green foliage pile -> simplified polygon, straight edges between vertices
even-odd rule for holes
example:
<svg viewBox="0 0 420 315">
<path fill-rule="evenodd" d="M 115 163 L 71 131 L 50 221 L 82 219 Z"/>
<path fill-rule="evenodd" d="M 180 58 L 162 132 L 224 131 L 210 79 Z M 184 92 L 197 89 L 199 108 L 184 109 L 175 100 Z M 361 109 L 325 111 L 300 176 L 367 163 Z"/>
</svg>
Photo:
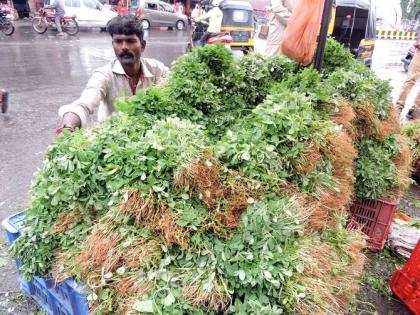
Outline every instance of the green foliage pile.
<svg viewBox="0 0 420 315">
<path fill-rule="evenodd" d="M 332 175 L 332 165 L 330 160 L 326 159 L 318 163 L 312 172 L 299 171 L 298 166 L 307 163 L 305 159 L 305 143 L 313 143 L 318 147 L 327 147 L 326 136 L 334 130 L 331 122 L 321 119 L 308 100 L 301 94 L 284 89 L 268 96 L 266 100 L 255 108 L 245 121 L 241 121 L 228 132 L 221 140 L 218 145 L 218 155 L 223 163 L 229 167 L 236 169 L 247 176 L 269 184 L 276 184 L 286 180 L 297 185 L 301 190 L 310 193 L 323 189 L 325 185 L 332 186 L 336 183 Z"/>
<path fill-rule="evenodd" d="M 335 122 L 346 100 L 355 112 L 369 105 L 379 121 L 393 118 L 384 104 L 389 100 L 387 85 L 362 68 L 336 43 L 328 41 L 326 70 L 320 74 L 281 57 L 269 58 L 245 57 L 237 63 L 223 46 L 208 45 L 178 59 L 166 84 L 158 88 L 150 88 L 116 105 L 118 113 L 95 128 L 61 136 L 49 147 L 44 165 L 35 178 L 31 192 L 32 206 L 26 210 L 25 230 L 12 247 L 13 256 L 21 260 L 21 272 L 24 277 L 53 275 L 59 281 L 72 276 L 83 283 L 93 312 L 100 314 L 154 313 L 159 314 L 271 314 L 320 313 L 345 314 L 348 301 L 357 287 L 357 280 L 363 270 L 363 238 L 358 231 L 344 230 L 345 212 L 355 189 L 357 198 L 376 198 L 396 187 L 399 179 L 393 163 L 402 153 L 401 138 L 384 132 L 369 133 L 360 127 L 360 120 L 348 121 L 357 130 L 356 137 Z M 348 69 L 337 69 L 337 58 L 344 58 Z M 381 95 L 371 87 L 376 84 L 380 85 Z M 373 181 L 384 181 L 379 187 L 373 187 Z M 356 163 L 355 146 L 359 151 Z"/>
<path fill-rule="evenodd" d="M 394 136 L 391 136 L 381 142 L 373 138 L 364 137 L 361 140 L 358 147 L 359 157 L 356 163 L 356 180 L 360 184 L 356 186 L 356 197 L 360 199 L 375 199 L 381 196 L 385 196 L 391 191 L 396 188 L 397 182 L 394 180 L 398 174 L 398 170 L 394 163 L 400 150 L 400 144 Z"/>
<path fill-rule="evenodd" d="M 413 154 L 413 165 L 416 165 L 420 160 L 420 122 L 412 122 L 414 123 L 406 124 L 406 125 L 404 129 L 404 132 L 407 137 L 409 141 L 408 143 L 409 147 Z"/>
</svg>

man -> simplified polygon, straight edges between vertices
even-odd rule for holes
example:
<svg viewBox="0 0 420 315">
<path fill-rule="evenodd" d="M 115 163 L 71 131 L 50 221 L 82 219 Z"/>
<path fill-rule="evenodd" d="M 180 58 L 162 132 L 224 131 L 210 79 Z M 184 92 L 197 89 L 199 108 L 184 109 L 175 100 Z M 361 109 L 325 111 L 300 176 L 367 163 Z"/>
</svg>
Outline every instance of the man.
<svg viewBox="0 0 420 315">
<path fill-rule="evenodd" d="M 55 22 L 57 29 L 58 32 L 57 36 L 64 36 L 66 35 L 62 32 L 61 23 L 61 18 L 64 17 L 65 13 L 65 11 L 64 6 L 62 0 L 54 0 L 54 1 L 52 4 L 44 6 L 44 9 L 55 9 Z"/>
<path fill-rule="evenodd" d="M 405 105 L 408 96 L 412 88 L 416 83 L 416 82 L 420 76 L 420 35 L 416 41 L 415 45 L 416 50 L 408 69 L 408 72 L 406 80 L 404 84 L 401 92 L 397 100 L 397 106 L 400 111 L 402 111 Z M 420 90 L 415 99 L 413 107 L 408 111 L 407 118 L 411 119 L 420 117 Z"/>
<path fill-rule="evenodd" d="M 192 9 L 191 18 L 194 19 L 201 15 L 201 10 L 202 12 L 201 6 L 200 4 L 196 4 L 193 10 Z"/>
<path fill-rule="evenodd" d="M 221 31 L 221 25 L 223 17 L 223 14 L 219 7 L 220 1 L 221 0 L 213 0 L 212 3 L 213 8 L 211 10 L 204 14 L 195 18 L 195 21 L 198 22 L 208 19 L 209 19 L 209 25 L 206 32 L 203 35 L 200 40 L 200 45 L 203 46 L 205 45 L 207 41 L 212 35 L 212 33 L 220 33 Z"/>
<path fill-rule="evenodd" d="M 63 106 L 59 109 L 59 114 L 62 118 L 61 128 L 56 132 L 60 132 L 64 128 L 72 129 L 87 126 L 89 116 L 93 113 L 95 108 L 99 106 L 98 115 L 98 120 L 102 121 L 112 114 L 114 110 L 114 102 L 121 97 L 128 97 L 133 95 L 140 90 L 156 84 L 168 74 L 168 68 L 158 61 L 153 59 L 141 57 L 142 51 L 144 50 L 146 43 L 143 39 L 143 31 L 140 19 L 132 15 L 118 16 L 111 20 L 108 27 L 108 31 L 112 38 L 112 45 L 117 59 L 115 59 L 105 66 L 98 69 L 94 72 L 80 98 L 71 104 Z"/>
<path fill-rule="evenodd" d="M 293 8 L 295 6 L 296 0 L 271 0 L 271 11 L 269 25 L 269 32 L 268 34 L 265 55 L 269 57 L 282 54 L 281 53 L 280 43 L 283 37 L 284 32 L 292 14 Z"/>
<path fill-rule="evenodd" d="M 349 13 L 343 20 L 341 24 L 341 29 L 340 36 L 338 41 L 342 43 L 344 43 L 345 38 L 346 40 L 346 37 L 350 31 L 352 26 L 352 17 Z M 348 38 L 348 42 L 350 42 L 350 38 Z M 345 43 L 346 44 L 348 45 L 348 43 Z"/>
</svg>

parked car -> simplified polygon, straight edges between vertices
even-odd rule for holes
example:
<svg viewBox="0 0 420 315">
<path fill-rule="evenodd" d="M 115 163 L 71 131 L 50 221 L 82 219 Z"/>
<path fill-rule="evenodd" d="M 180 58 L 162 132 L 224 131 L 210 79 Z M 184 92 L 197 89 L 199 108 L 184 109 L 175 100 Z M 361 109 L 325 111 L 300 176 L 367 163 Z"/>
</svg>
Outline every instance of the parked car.
<svg viewBox="0 0 420 315">
<path fill-rule="evenodd" d="M 140 17 L 143 25 L 143 29 L 148 29 L 151 27 L 167 27 L 171 28 L 174 27 L 178 30 L 182 30 L 187 26 L 188 20 L 187 16 L 183 14 L 176 12 L 173 6 L 163 1 L 155 0 L 140 0 L 140 10 L 139 7 L 139 0 L 134 0 L 132 4 L 130 12 Z"/>
<path fill-rule="evenodd" d="M 64 0 L 66 15 L 75 15 L 78 23 L 80 27 L 100 27 L 101 29 L 105 29 L 110 20 L 114 17 L 118 15 L 116 12 L 105 6 L 96 0 Z M 54 0 L 47 0 L 45 4 L 49 4 Z"/>
</svg>

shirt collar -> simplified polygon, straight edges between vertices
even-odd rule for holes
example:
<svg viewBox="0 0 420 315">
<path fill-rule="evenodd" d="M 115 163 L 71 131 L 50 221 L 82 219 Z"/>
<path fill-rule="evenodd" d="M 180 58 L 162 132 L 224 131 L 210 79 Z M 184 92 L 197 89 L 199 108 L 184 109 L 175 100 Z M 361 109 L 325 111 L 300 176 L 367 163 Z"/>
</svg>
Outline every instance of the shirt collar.
<svg viewBox="0 0 420 315">
<path fill-rule="evenodd" d="M 154 77 L 150 70 L 147 62 L 142 58 L 140 58 L 141 68 L 143 72 L 143 76 L 146 78 Z M 126 75 L 126 74 L 119 60 L 117 59 L 115 59 L 115 61 L 112 67 L 112 72 L 116 73 L 117 74 Z"/>
</svg>

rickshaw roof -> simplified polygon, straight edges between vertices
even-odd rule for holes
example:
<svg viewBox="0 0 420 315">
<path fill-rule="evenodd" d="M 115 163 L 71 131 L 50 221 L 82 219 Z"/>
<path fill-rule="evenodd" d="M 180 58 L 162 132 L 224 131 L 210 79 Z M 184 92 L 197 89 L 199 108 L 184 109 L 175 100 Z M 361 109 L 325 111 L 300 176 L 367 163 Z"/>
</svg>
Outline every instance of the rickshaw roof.
<svg viewBox="0 0 420 315">
<path fill-rule="evenodd" d="M 371 9 L 371 0 L 336 0 L 336 5 L 339 6 L 344 6 L 355 7 L 361 9 L 370 11 Z"/>
<path fill-rule="evenodd" d="M 222 10 L 225 9 L 240 9 L 252 11 L 253 9 L 252 5 L 249 2 L 240 0 L 225 0 L 220 3 L 220 7 Z"/>
</svg>

